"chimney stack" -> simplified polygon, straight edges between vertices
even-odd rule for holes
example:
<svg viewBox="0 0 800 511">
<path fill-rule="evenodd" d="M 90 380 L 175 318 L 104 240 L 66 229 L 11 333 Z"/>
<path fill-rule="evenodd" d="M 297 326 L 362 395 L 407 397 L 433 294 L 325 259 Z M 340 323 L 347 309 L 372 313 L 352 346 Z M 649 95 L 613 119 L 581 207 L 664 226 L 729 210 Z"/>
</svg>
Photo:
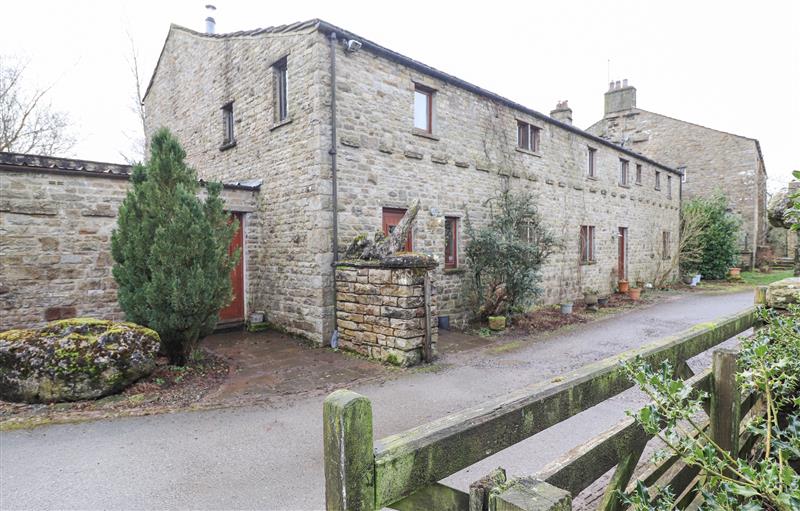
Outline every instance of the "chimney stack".
<svg viewBox="0 0 800 511">
<path fill-rule="evenodd" d="M 609 89 L 605 94 L 605 114 L 607 115 L 616 112 L 630 110 L 636 107 L 636 88 L 627 84 L 629 80 L 625 79 L 621 82 L 617 81 L 609 83 Z"/>
<path fill-rule="evenodd" d="M 209 4 L 205 6 L 208 13 L 207 19 L 206 17 L 205 22 L 205 30 L 207 34 L 215 34 L 215 19 L 213 15 L 216 8 L 214 5 Z"/>
<path fill-rule="evenodd" d="M 558 101 L 555 109 L 550 112 L 550 116 L 555 119 L 564 123 L 572 125 L 572 110 L 568 104 L 568 99 L 563 101 Z"/>
</svg>

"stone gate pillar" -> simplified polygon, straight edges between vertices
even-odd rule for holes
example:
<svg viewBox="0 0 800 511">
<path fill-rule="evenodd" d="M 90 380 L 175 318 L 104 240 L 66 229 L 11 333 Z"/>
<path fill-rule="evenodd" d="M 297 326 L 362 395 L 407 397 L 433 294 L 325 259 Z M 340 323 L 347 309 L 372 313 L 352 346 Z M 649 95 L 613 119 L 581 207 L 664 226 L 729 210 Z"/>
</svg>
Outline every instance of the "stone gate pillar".
<svg viewBox="0 0 800 511">
<path fill-rule="evenodd" d="M 427 256 L 413 254 L 390 256 L 378 261 L 341 261 L 336 268 L 337 327 L 339 332 L 339 343 L 342 348 L 354 351 L 374 359 L 384 361 L 401 366 L 415 365 L 423 361 L 425 345 L 429 338 L 431 354 L 435 355 L 438 336 L 437 316 L 434 286 L 430 285 L 430 301 L 426 305 L 425 281 L 432 278 L 432 270 L 436 265 L 435 260 Z"/>
</svg>

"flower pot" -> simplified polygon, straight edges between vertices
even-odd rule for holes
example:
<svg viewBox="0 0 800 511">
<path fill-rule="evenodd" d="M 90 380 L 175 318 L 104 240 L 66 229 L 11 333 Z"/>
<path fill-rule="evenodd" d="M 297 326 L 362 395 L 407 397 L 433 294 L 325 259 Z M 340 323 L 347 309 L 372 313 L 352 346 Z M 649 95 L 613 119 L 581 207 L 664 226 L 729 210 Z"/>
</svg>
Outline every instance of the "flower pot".
<svg viewBox="0 0 800 511">
<path fill-rule="evenodd" d="M 634 301 L 638 301 L 640 299 L 641 289 L 639 288 L 630 288 L 628 292 L 629 297 Z"/>
<path fill-rule="evenodd" d="M 265 313 L 262 311 L 255 311 L 250 314 L 250 323 L 255 324 L 259 323 L 263 323 L 265 318 Z"/>
<path fill-rule="evenodd" d="M 692 275 L 684 275 L 681 280 L 685 285 L 689 285 L 692 283 L 694 276 Z"/>
<path fill-rule="evenodd" d="M 561 309 L 561 313 L 567 315 L 572 313 L 573 307 L 573 303 L 569 302 L 571 303 L 564 303 L 560 304 Z"/>
<path fill-rule="evenodd" d="M 621 280 L 618 282 L 618 286 L 619 292 L 624 294 L 628 292 L 629 288 L 629 284 L 627 280 Z"/>
<path fill-rule="evenodd" d="M 584 295 L 584 301 L 587 306 L 597 305 L 598 301 L 598 295 L 594 293 L 587 293 L 585 294 Z"/>
<path fill-rule="evenodd" d="M 438 316 L 438 328 L 442 330 L 449 330 L 449 316 L 444 315 L 446 316 Z"/>
<path fill-rule="evenodd" d="M 609 298 L 610 297 L 605 296 L 603 297 L 598 297 L 598 305 L 601 306 L 605 306 L 608 304 Z"/>
<path fill-rule="evenodd" d="M 488 319 L 489 328 L 494 331 L 503 331 L 506 327 L 506 316 L 490 316 Z"/>
<path fill-rule="evenodd" d="M 735 267 L 733 267 L 729 269 L 729 273 L 730 277 L 735 278 L 739 277 L 741 272 L 741 268 Z"/>
</svg>

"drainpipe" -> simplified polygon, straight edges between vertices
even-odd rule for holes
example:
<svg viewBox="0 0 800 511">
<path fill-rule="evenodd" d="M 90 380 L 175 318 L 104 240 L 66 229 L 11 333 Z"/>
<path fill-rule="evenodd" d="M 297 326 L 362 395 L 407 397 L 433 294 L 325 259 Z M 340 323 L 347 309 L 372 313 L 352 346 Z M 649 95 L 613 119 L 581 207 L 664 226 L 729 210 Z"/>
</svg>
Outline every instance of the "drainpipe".
<svg viewBox="0 0 800 511">
<path fill-rule="evenodd" d="M 330 52 L 331 96 L 330 100 L 331 106 L 331 146 L 328 153 L 331 157 L 332 213 L 332 248 L 333 258 L 332 267 L 333 277 L 332 282 L 333 290 L 333 297 L 334 327 L 330 342 L 331 347 L 336 348 L 338 345 L 338 329 L 336 325 L 336 312 L 337 308 L 336 291 L 335 270 L 338 259 L 338 206 L 337 183 L 337 121 L 336 98 L 336 54 L 337 36 L 333 30 L 330 34 Z"/>
</svg>

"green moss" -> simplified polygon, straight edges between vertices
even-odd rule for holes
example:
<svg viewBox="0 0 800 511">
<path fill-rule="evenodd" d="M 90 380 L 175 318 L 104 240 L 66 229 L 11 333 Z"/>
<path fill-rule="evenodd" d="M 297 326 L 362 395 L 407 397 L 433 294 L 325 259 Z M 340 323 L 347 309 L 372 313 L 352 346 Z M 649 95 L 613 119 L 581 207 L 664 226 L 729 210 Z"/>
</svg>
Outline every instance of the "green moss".
<svg viewBox="0 0 800 511">
<path fill-rule="evenodd" d="M 396 352 L 391 352 L 386 356 L 385 361 L 388 363 L 397 366 L 402 366 L 404 363 L 404 358 Z"/>
</svg>

